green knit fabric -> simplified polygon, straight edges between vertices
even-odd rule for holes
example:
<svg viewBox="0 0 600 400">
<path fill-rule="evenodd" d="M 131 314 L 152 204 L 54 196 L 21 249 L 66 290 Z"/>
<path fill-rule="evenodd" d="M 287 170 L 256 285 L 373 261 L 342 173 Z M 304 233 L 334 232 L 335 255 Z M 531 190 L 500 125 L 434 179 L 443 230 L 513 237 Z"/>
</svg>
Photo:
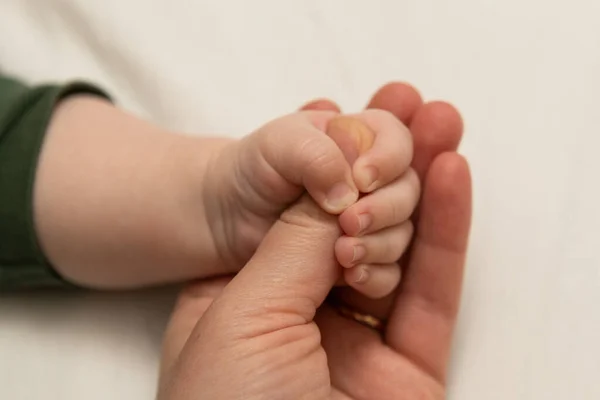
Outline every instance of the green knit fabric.
<svg viewBox="0 0 600 400">
<path fill-rule="evenodd" d="M 51 266 L 41 250 L 37 238 L 33 216 L 33 188 L 40 151 L 51 116 L 55 107 L 60 100 L 74 94 L 92 94 L 108 98 L 104 92 L 96 87 L 82 82 L 75 82 L 64 85 L 42 85 L 30 87 L 16 80 L 0 75 L 0 291 L 25 288 L 69 285 Z"/>
</svg>

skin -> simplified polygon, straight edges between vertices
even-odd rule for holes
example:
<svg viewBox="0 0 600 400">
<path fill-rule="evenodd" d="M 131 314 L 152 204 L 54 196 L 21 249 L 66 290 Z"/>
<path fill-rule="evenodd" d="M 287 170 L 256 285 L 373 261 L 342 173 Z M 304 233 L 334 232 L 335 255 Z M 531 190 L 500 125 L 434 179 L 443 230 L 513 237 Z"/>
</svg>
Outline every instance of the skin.
<svg viewBox="0 0 600 400">
<path fill-rule="evenodd" d="M 272 121 L 240 140 L 183 136 L 148 124 L 100 99 L 86 96 L 75 96 L 61 102 L 55 111 L 41 151 L 34 188 L 34 217 L 40 245 L 52 265 L 66 279 L 83 286 L 104 289 L 129 289 L 237 272 L 252 256 L 268 231 L 283 211 L 306 191 L 324 211 L 338 215 L 349 235 L 378 238 L 379 243 L 398 243 L 407 232 L 393 229 L 405 223 L 417 203 L 419 187 L 415 174 L 409 171 L 412 154 L 412 139 L 408 128 L 387 111 L 369 110 L 354 116 L 373 130 L 373 144 L 350 165 L 340 147 L 343 136 L 329 137 L 326 133 L 329 123 L 339 113 L 325 110 L 304 110 Z M 398 265 L 389 261 L 397 256 L 397 248 L 391 254 L 366 241 L 363 246 L 367 263 L 345 275 L 347 282 L 368 297 L 381 297 L 393 290 L 400 278 Z M 374 221 L 368 232 L 351 232 L 365 213 Z M 374 167 L 380 174 L 374 182 L 367 181 L 365 172 Z M 400 191 L 408 200 L 402 204 L 387 201 Z M 340 262 L 353 248 L 342 244 L 339 251 Z M 358 202 L 359 188 L 366 193 Z M 403 219 L 392 219 L 391 215 L 401 215 Z M 368 267 L 370 274 L 361 273 Z"/>
<path fill-rule="evenodd" d="M 367 122 L 354 116 L 341 115 L 329 122 L 327 133 L 338 145 L 352 167 L 355 182 L 363 197 L 359 203 L 351 206 L 340 217 L 340 225 L 347 237 L 338 239 L 334 247 L 337 261 L 344 267 L 343 274 L 344 281 L 358 292 L 373 298 L 385 296 L 395 289 L 400 279 L 401 272 L 397 262 L 406 249 L 412 236 L 413 228 L 409 218 L 417 203 L 420 192 L 418 179 L 414 170 L 407 170 L 397 182 L 384 186 L 369 195 L 370 183 L 361 182 L 361 158 L 370 152 L 378 154 L 376 135 Z M 395 212 L 381 212 L 394 204 Z M 399 165 L 398 170 L 406 169 L 406 165 Z M 402 159 L 402 153 L 398 153 L 398 160 Z M 386 215 L 386 219 L 381 219 L 381 215 Z M 353 215 L 360 215 L 358 220 Z M 380 171 L 374 171 L 378 176 Z"/>
<path fill-rule="evenodd" d="M 352 135 L 325 136 L 331 123 L 337 119 L 336 113 L 320 111 L 308 111 L 271 122 L 264 128 L 242 140 L 241 146 L 232 147 L 233 153 L 225 151 L 215 159 L 206 183 L 208 187 L 218 187 L 226 193 L 207 196 L 205 202 L 212 208 L 221 208 L 220 216 L 235 216 L 234 223 L 226 222 L 228 217 L 215 218 L 214 232 L 223 232 L 218 236 L 226 238 L 227 248 L 226 254 L 237 256 L 231 263 L 236 269 L 250 258 L 272 225 L 284 210 L 304 192 L 301 186 L 288 183 L 302 180 L 307 191 L 311 193 L 312 182 L 325 177 L 336 164 L 345 166 L 351 179 L 364 195 L 340 213 L 339 219 L 342 227 L 354 227 L 366 214 L 374 223 L 366 231 L 346 232 L 350 235 L 369 237 L 376 233 L 381 244 L 399 242 L 398 237 L 404 233 L 393 228 L 405 224 L 416 206 L 419 195 L 419 181 L 409 167 L 412 157 L 412 140 L 409 130 L 390 113 L 382 110 L 368 110 L 350 117 L 370 128 L 373 134 L 371 146 L 363 151 L 351 166 L 345 161 L 349 158 L 344 152 L 346 141 L 352 141 Z M 344 275 L 346 282 L 361 293 L 374 298 L 389 294 L 396 286 L 400 278 L 399 267 L 395 262 L 390 262 L 390 252 L 364 243 L 365 255 L 370 257 L 371 264 L 363 264 Z M 381 175 L 373 182 L 360 182 L 362 171 L 375 165 Z M 231 178 L 231 159 L 238 159 L 237 168 L 250 187 Z M 337 253 L 338 261 L 352 253 L 352 247 Z M 307 117 L 316 129 L 301 129 Z M 306 170 L 305 179 L 294 178 L 295 173 Z M 390 201 L 400 194 L 406 198 L 405 202 Z M 331 154 L 338 154 L 340 159 L 332 161 Z M 311 194 L 313 200 L 318 201 L 319 195 Z M 305 160 L 318 160 L 316 164 L 312 161 L 305 165 Z M 324 204 L 321 208 L 332 213 Z M 314 157 L 315 150 L 321 154 Z M 366 276 L 363 271 L 368 268 Z"/>
<path fill-rule="evenodd" d="M 386 108 L 410 124 L 415 144 L 414 168 L 424 179 L 420 210 L 414 221 L 417 233 L 405 263 L 406 272 L 399 289 L 386 300 L 372 301 L 358 295 L 337 294 L 355 306 L 386 318 L 388 322 L 382 335 L 354 321 L 341 316 L 323 301 L 341 272 L 331 248 L 344 234 L 331 216 L 325 214 L 308 198 L 289 208 L 275 224 L 249 263 L 233 280 L 225 278 L 200 282 L 189 286 L 181 294 L 165 336 L 159 393 L 159 399 L 303 399 L 445 399 L 446 376 L 451 340 L 458 310 L 471 215 L 471 181 L 467 163 L 455 150 L 462 134 L 460 115 L 446 103 L 422 104 L 414 89 L 401 83 L 384 86 L 374 97 L 369 106 Z M 330 102 L 320 102 L 318 107 L 335 107 Z"/>
</svg>

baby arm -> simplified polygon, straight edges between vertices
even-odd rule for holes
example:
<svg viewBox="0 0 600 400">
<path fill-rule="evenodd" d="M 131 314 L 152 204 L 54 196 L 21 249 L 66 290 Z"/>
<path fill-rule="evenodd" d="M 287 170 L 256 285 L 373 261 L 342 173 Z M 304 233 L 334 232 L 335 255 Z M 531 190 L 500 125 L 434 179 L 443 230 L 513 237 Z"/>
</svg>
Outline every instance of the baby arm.
<svg viewBox="0 0 600 400">
<path fill-rule="evenodd" d="M 199 139 L 167 132 L 126 113 L 101 98 L 89 96 L 72 96 L 59 103 L 49 126 L 39 159 L 34 188 L 34 219 L 41 248 L 57 272 L 67 280 L 80 285 L 98 288 L 125 288 L 180 281 L 218 273 L 215 245 L 207 225 L 201 190 L 206 165 L 210 155 L 228 143 L 227 139 Z"/>
<path fill-rule="evenodd" d="M 399 218 L 407 218 L 418 197 L 418 189 L 405 174 L 412 154 L 410 135 L 396 119 L 382 112 L 371 111 L 358 115 L 375 130 L 373 148 L 360 155 L 351 169 L 343 142 L 323 134 L 335 113 L 307 112 L 286 116 L 264 126 L 242 140 L 199 138 L 175 134 L 153 126 L 118 109 L 106 101 L 90 96 L 75 96 L 61 102 L 54 113 L 40 157 L 34 189 L 34 215 L 40 244 L 51 263 L 64 278 L 80 285 L 98 288 L 129 288 L 187 280 L 237 271 L 246 263 L 278 215 L 305 190 L 328 212 L 341 214 L 340 221 L 349 237 L 338 244 L 336 251 L 341 264 L 350 268 L 346 278 L 357 289 L 375 297 L 381 295 L 382 287 L 394 287 L 399 279 L 399 270 L 389 254 L 382 258 L 376 244 L 387 243 L 391 240 L 376 240 L 383 230 L 400 223 Z M 405 212 L 398 215 L 395 207 L 390 208 L 385 193 L 407 180 L 401 186 L 410 188 Z M 372 216 L 373 226 L 360 232 L 353 228 L 359 216 Z M 360 248 L 367 250 L 363 258 L 348 260 L 348 251 Z M 359 190 L 368 194 L 355 204 Z M 407 236 L 405 228 L 390 237 Z M 377 178 L 364 172 L 377 170 Z M 405 249 L 401 244 L 394 254 Z"/>
</svg>

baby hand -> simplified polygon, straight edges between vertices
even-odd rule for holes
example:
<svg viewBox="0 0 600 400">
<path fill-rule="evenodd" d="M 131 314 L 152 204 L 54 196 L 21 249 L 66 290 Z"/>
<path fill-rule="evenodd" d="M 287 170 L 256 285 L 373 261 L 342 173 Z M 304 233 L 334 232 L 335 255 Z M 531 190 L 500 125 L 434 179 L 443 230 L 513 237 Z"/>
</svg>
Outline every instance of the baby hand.
<svg viewBox="0 0 600 400">
<path fill-rule="evenodd" d="M 337 242 L 335 253 L 340 263 L 346 268 L 345 277 L 349 284 L 366 295 L 376 298 L 385 295 L 397 285 L 401 274 L 396 262 L 409 242 L 412 231 L 410 223 L 406 221 L 417 203 L 419 190 L 416 175 L 409 170 L 412 154 L 411 132 L 390 113 L 379 110 L 368 110 L 353 117 L 372 129 L 371 136 L 336 135 L 344 121 L 336 113 L 323 111 L 305 111 L 280 118 L 264 126 L 242 140 L 235 142 L 213 156 L 204 186 L 209 222 L 215 243 L 229 271 L 236 271 L 248 261 L 269 229 L 283 211 L 306 190 L 321 208 L 332 214 L 340 214 L 340 223 L 346 235 Z M 359 191 L 367 194 L 357 202 Z M 325 133 L 330 126 L 334 128 L 329 135 Z"/>
<path fill-rule="evenodd" d="M 397 286 L 401 277 L 401 269 L 397 262 L 405 251 L 411 240 L 413 229 L 410 217 L 419 199 L 419 181 L 415 172 L 411 169 L 392 171 L 387 175 L 380 174 L 377 166 L 385 163 L 385 157 L 381 159 L 385 145 L 383 136 L 395 131 L 402 131 L 398 122 L 391 121 L 376 115 L 381 112 L 371 110 L 355 116 L 340 116 L 330 121 L 327 133 L 343 151 L 347 160 L 353 167 L 353 175 L 357 185 L 365 195 L 355 204 L 346 209 L 340 216 L 340 225 L 346 235 L 336 241 L 335 252 L 337 260 L 344 268 L 344 279 L 347 284 L 368 297 L 377 298 L 387 295 Z M 396 157 L 402 157 L 402 152 Z"/>
</svg>

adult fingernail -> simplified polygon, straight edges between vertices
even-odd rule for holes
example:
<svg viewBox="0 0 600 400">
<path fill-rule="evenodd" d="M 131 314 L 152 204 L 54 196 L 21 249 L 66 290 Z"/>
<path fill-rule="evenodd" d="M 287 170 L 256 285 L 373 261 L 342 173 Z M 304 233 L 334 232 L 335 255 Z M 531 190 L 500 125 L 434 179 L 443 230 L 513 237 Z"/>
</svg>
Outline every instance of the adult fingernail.
<svg viewBox="0 0 600 400">
<path fill-rule="evenodd" d="M 366 254 L 366 250 L 364 246 L 360 245 L 357 245 L 353 247 L 353 254 L 352 263 L 354 263 L 360 261 Z"/>
<path fill-rule="evenodd" d="M 348 207 L 356 202 L 358 198 L 358 192 L 345 183 L 339 183 L 334 185 L 327 195 L 325 202 L 325 206 L 329 212 L 336 213 L 342 212 L 344 210 Z"/>
<path fill-rule="evenodd" d="M 368 229 L 372 222 L 372 217 L 370 214 L 364 213 L 366 214 L 360 214 L 358 217 L 359 233 L 357 234 L 362 234 Z"/>
<path fill-rule="evenodd" d="M 369 192 L 374 189 L 377 180 L 379 176 L 379 172 L 377 168 L 373 166 L 367 166 L 357 170 L 355 174 L 355 178 L 362 192 Z"/>
</svg>

